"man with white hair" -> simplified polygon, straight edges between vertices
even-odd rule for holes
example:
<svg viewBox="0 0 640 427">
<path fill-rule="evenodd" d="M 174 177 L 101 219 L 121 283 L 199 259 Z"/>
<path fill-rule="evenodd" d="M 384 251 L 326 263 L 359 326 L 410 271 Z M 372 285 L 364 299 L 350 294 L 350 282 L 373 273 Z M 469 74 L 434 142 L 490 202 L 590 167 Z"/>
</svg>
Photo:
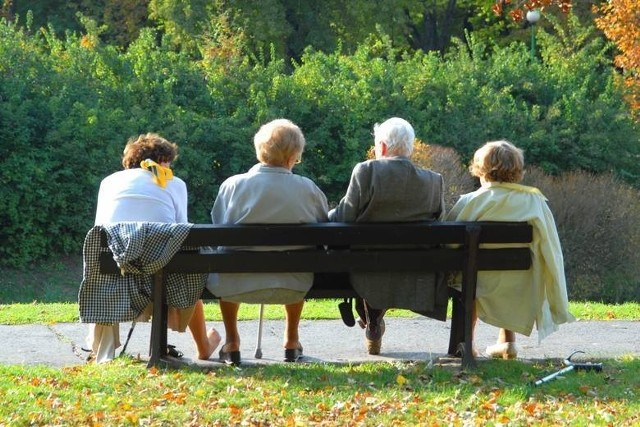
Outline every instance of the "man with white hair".
<svg viewBox="0 0 640 427">
<path fill-rule="evenodd" d="M 346 194 L 335 209 L 329 212 L 329 220 L 343 222 L 406 222 L 442 219 L 445 213 L 444 200 L 444 182 L 441 175 L 430 170 L 417 167 L 409 160 L 413 150 L 415 135 L 413 127 L 405 119 L 394 117 L 374 126 L 375 159 L 358 163 L 354 168 Z M 388 308 L 400 308 L 407 309 L 442 320 L 446 318 L 447 289 L 443 282 L 432 273 L 360 273 L 351 275 L 351 281 L 354 288 L 364 300 L 356 299 L 356 309 L 360 317 L 359 324 L 366 329 L 366 346 L 369 354 L 379 354 L 385 328 L 383 317 Z"/>
</svg>

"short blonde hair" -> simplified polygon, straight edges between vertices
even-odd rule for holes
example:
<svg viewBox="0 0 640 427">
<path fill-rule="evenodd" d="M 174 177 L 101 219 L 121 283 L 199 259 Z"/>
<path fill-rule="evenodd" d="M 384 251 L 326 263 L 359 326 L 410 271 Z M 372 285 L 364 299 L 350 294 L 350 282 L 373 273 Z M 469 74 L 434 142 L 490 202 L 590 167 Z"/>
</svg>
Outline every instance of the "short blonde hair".
<svg viewBox="0 0 640 427">
<path fill-rule="evenodd" d="M 524 175 L 524 158 L 523 151 L 506 140 L 488 142 L 474 153 L 473 161 L 469 168 L 472 175 L 490 182 L 506 182 L 515 183 L 521 181 Z"/>
<path fill-rule="evenodd" d="M 285 167 L 290 158 L 295 155 L 300 157 L 303 151 L 305 143 L 305 139 L 303 134 L 299 127 L 288 119 L 276 119 L 262 126 L 254 136 L 254 143 L 257 159 L 261 162 L 268 165 Z"/>
<path fill-rule="evenodd" d="M 122 164 L 125 169 L 141 168 L 140 164 L 143 160 L 150 159 L 157 163 L 170 163 L 176 160 L 178 156 L 178 148 L 177 144 L 173 143 L 154 133 L 147 133 L 129 139 L 126 145 L 123 153 Z"/>
</svg>

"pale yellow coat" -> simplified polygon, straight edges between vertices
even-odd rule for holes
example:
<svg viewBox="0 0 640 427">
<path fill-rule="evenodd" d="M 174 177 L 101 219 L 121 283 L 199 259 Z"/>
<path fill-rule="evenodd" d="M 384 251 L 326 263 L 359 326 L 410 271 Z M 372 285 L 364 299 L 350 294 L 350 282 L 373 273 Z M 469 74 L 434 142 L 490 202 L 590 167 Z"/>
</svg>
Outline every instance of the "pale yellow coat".
<svg viewBox="0 0 640 427">
<path fill-rule="evenodd" d="M 558 329 L 558 325 L 576 320 L 568 311 L 568 301 L 562 251 L 554 219 L 542 193 L 537 188 L 510 183 L 495 183 L 486 183 L 477 191 L 461 196 L 447 216 L 447 220 L 472 221 L 525 221 L 533 225 L 533 240 L 530 246 L 532 255 L 532 267 L 526 271 L 503 271 L 479 272 L 478 277 L 476 303 L 478 316 L 483 322 L 529 336 L 535 323 L 538 331 L 538 339 L 541 340 Z"/>
</svg>

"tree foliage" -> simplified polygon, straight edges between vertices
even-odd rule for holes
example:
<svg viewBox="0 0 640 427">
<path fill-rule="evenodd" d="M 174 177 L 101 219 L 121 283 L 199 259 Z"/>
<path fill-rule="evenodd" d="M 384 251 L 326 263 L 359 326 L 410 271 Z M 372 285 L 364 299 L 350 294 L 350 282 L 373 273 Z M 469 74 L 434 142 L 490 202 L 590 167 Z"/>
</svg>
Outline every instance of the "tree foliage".
<svg viewBox="0 0 640 427">
<path fill-rule="evenodd" d="M 521 0 L 517 1 L 507 0 L 495 0 L 492 9 L 496 15 L 501 15 L 508 11 L 509 16 L 515 21 L 519 22 L 524 20 L 528 11 L 536 10 L 543 10 L 547 8 L 556 7 L 563 13 L 569 13 L 573 6 L 572 4 L 572 0 Z"/>
<path fill-rule="evenodd" d="M 640 119 L 640 77 L 640 9 L 636 0 L 612 0 L 594 9 L 601 14 L 596 20 L 596 25 L 604 31 L 605 35 L 615 43 L 619 50 L 619 54 L 615 58 L 615 64 L 625 71 L 625 82 L 630 90 L 629 97 L 632 107 L 637 113 Z"/>
<path fill-rule="evenodd" d="M 443 56 L 434 52 L 402 53 L 386 35 L 372 38 L 349 56 L 337 49 L 329 54 L 308 47 L 290 71 L 283 59 L 253 61 L 229 51 L 223 56 L 215 40 L 200 41 L 201 60 L 197 60 L 151 29 L 144 29 L 125 51 L 101 41 L 103 27 L 83 17 L 84 33 L 60 38 L 52 28 L 33 33 L 5 21 L 0 26 L 0 204 L 2 263 L 23 265 L 46 254 L 78 251 L 85 233 L 93 221 L 98 184 L 102 177 L 119 169 L 121 151 L 128 137 L 154 130 L 181 146 L 175 173 L 187 181 L 190 193 L 190 220 L 205 223 L 218 186 L 226 177 L 246 170 L 256 161 L 250 138 L 261 124 L 276 117 L 288 117 L 303 127 L 308 143 L 303 162 L 296 171 L 315 180 L 334 203 L 344 193 L 353 165 L 364 158 L 370 145 L 372 124 L 395 114 L 414 122 L 418 137 L 427 143 L 453 148 L 466 160 L 480 143 L 491 139 L 508 138 L 525 149 L 528 163 L 540 165 L 548 174 L 573 169 L 610 172 L 637 184 L 640 171 L 637 161 L 640 129 L 631 119 L 605 59 L 606 47 L 576 20 L 558 24 L 558 38 L 540 32 L 541 62 L 531 63 L 525 44 L 489 48 L 472 36 Z"/>
</svg>

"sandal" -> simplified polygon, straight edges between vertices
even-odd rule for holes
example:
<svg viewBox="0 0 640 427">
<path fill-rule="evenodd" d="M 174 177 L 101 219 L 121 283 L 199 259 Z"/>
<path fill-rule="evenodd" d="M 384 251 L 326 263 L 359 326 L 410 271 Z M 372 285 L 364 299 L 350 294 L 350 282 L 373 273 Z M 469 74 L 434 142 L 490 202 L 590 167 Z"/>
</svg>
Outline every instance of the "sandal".
<svg viewBox="0 0 640 427">
<path fill-rule="evenodd" d="M 303 348 L 302 346 L 299 342 L 297 347 L 293 349 L 285 349 L 284 360 L 286 362 L 296 362 L 301 358 L 303 357 Z"/>
<path fill-rule="evenodd" d="M 219 352 L 219 358 L 221 362 L 231 365 L 236 366 L 240 365 L 241 361 L 241 354 L 239 350 L 231 351 L 225 351 L 225 349 L 228 344 L 222 346 Z"/>
<path fill-rule="evenodd" d="M 486 348 L 485 353 L 489 356 L 493 358 L 511 359 L 515 359 L 518 353 L 517 348 L 514 342 L 507 342 L 503 343 L 498 343 L 490 346 Z"/>
<path fill-rule="evenodd" d="M 178 358 L 182 358 L 183 356 L 183 352 L 180 351 L 176 349 L 177 348 L 173 345 L 167 345 L 167 355 L 173 357 Z"/>
</svg>

